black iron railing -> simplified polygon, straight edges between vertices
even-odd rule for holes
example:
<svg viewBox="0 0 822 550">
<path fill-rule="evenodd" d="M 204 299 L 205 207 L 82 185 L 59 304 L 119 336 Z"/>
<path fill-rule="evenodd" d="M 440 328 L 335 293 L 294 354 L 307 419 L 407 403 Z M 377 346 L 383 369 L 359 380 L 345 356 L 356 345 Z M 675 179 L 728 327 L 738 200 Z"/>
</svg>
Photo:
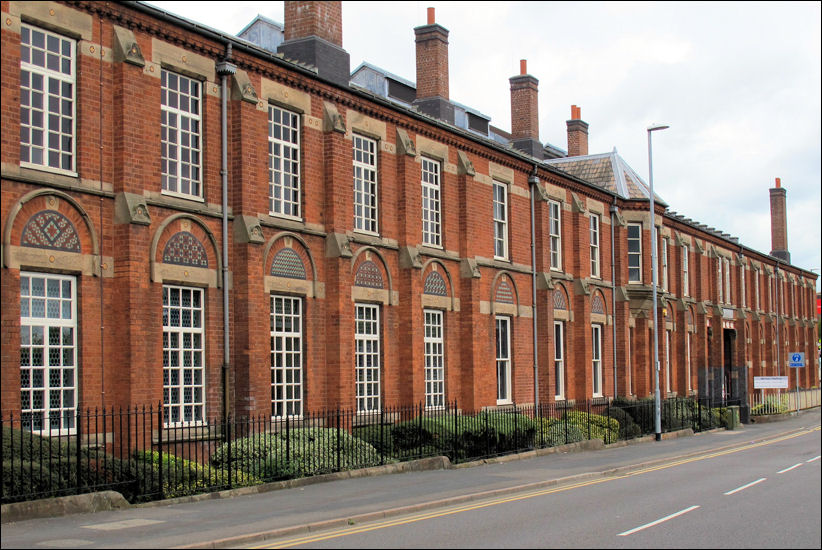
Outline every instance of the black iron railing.
<svg viewBox="0 0 822 550">
<path fill-rule="evenodd" d="M 655 433 L 653 399 L 633 400 L 618 398 L 542 404 L 538 407 L 514 405 L 477 411 L 462 410 L 455 401 L 437 409 L 426 409 L 422 405 L 389 407 L 367 413 L 340 409 L 315 411 L 298 418 L 242 417 L 215 418 L 199 424 L 179 426 L 163 425 L 162 405 L 129 410 L 76 412 L 71 431 L 33 431 L 31 414 L 8 413 L 0 416 L 2 432 L 2 503 L 112 489 L 121 493 L 131 502 L 154 500 L 367 467 L 434 456 L 446 456 L 454 463 L 599 438 L 606 444 Z M 688 428 L 699 431 L 717 427 L 725 423 L 726 406 L 692 398 L 670 398 L 660 403 L 663 432 Z"/>
</svg>

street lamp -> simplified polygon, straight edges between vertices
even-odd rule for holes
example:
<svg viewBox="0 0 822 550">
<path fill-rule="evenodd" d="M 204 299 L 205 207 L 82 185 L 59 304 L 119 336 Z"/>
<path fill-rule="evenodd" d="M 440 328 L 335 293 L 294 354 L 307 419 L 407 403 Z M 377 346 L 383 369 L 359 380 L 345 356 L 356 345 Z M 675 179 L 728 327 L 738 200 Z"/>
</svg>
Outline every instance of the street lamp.
<svg viewBox="0 0 822 550">
<path fill-rule="evenodd" d="M 651 227 L 650 233 L 651 243 L 652 275 L 653 341 L 654 350 L 653 354 L 655 370 L 655 391 L 654 398 L 655 420 L 655 441 L 661 441 L 661 406 L 659 380 L 659 372 L 660 368 L 658 354 L 657 301 L 657 274 L 655 212 L 654 192 L 652 162 L 652 144 L 651 135 L 653 131 L 668 129 L 669 125 L 653 124 L 647 128 L 648 142 L 649 182 L 650 187 L 649 196 Z"/>
</svg>

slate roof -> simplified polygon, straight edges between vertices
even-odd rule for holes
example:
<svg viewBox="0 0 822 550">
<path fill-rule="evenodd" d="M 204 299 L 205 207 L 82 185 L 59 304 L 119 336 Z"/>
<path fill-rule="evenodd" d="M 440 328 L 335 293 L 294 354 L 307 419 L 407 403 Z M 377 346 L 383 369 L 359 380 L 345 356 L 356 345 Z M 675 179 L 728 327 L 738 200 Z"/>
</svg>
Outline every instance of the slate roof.
<svg viewBox="0 0 822 550">
<path fill-rule="evenodd" d="M 625 199 L 648 200 L 649 196 L 649 187 L 644 181 L 625 161 L 617 152 L 616 147 L 611 153 L 550 159 L 543 161 L 543 163 L 586 181 L 620 196 Z M 664 206 L 668 205 L 655 193 L 655 201 Z"/>
</svg>

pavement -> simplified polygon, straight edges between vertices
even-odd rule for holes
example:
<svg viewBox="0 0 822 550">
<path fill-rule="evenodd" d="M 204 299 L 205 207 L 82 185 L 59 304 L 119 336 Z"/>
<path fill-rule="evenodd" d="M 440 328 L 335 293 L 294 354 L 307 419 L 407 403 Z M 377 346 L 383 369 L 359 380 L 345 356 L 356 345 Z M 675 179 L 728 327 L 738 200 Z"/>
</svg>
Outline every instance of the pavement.
<svg viewBox="0 0 822 550">
<path fill-rule="evenodd" d="M 655 441 L 653 436 L 607 445 L 597 440 L 456 465 L 442 457 L 218 492 L 131 506 L 117 493 L 111 492 L 66 497 L 2 506 L 1 548 L 41 547 L 64 548 L 216 548 L 245 546 L 281 536 L 302 534 L 555 485 L 627 473 L 661 463 L 772 439 L 821 425 L 819 407 L 784 416 L 777 421 L 743 425 L 734 431 L 721 429 L 695 434 L 690 429 L 663 435 L 662 441 Z"/>
</svg>

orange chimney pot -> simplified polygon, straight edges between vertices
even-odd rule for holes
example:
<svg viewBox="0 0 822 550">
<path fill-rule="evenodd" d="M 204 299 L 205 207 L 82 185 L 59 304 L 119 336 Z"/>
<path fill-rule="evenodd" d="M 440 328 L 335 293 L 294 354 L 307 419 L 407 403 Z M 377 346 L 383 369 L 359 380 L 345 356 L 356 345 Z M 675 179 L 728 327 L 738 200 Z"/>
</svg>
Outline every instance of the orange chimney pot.
<svg viewBox="0 0 822 550">
<path fill-rule="evenodd" d="M 523 75 L 527 74 L 527 60 L 523 59 L 521 60 L 520 61 L 520 74 Z"/>
<path fill-rule="evenodd" d="M 428 7 L 427 10 L 427 24 L 431 25 L 436 23 L 435 22 L 435 8 L 433 7 Z"/>
</svg>

